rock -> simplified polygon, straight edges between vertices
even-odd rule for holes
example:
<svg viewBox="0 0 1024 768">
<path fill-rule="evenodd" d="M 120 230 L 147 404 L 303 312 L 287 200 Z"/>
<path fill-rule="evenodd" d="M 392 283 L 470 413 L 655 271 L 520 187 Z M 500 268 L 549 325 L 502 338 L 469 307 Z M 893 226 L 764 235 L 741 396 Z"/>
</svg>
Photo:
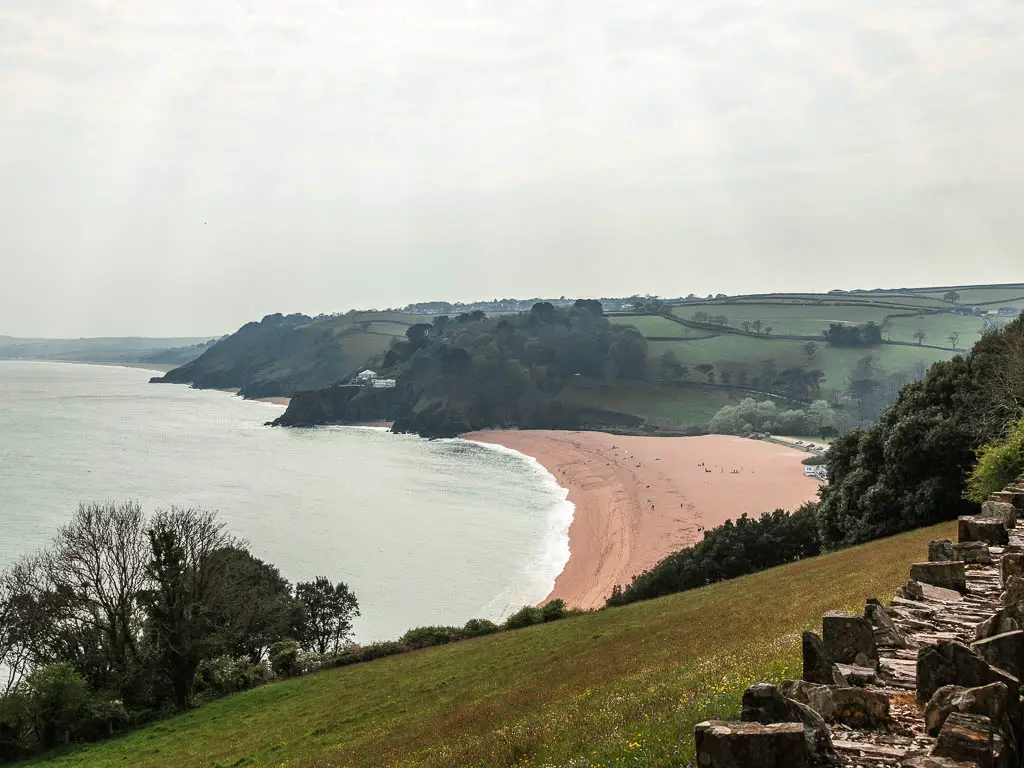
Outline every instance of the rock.
<svg viewBox="0 0 1024 768">
<path fill-rule="evenodd" d="M 905 758 L 900 764 L 900 768 L 977 768 L 976 764 L 972 762 L 967 762 L 940 757 L 918 755 Z"/>
<path fill-rule="evenodd" d="M 1011 704 L 1009 700 L 1009 689 L 1002 683 L 994 683 L 986 686 L 969 689 L 954 685 L 943 686 L 937 690 L 926 706 L 924 714 L 927 733 L 933 736 L 938 734 L 948 716 L 953 712 L 959 712 L 986 716 L 994 723 L 1000 723 Z"/>
<path fill-rule="evenodd" d="M 743 694 L 741 717 L 742 721 L 766 724 L 802 722 L 806 741 L 809 765 L 822 765 L 834 762 L 835 754 L 827 725 L 823 717 L 810 707 L 783 695 L 776 686 L 764 682 L 749 687 Z"/>
<path fill-rule="evenodd" d="M 953 545 L 954 559 L 964 562 L 966 564 L 982 564 L 987 565 L 993 563 L 989 547 L 987 544 L 980 542 L 962 542 Z"/>
<path fill-rule="evenodd" d="M 867 601 L 865 609 L 865 617 L 873 627 L 876 645 L 892 648 L 908 648 L 909 644 L 906 638 L 896 625 L 877 599 L 872 598 Z"/>
<path fill-rule="evenodd" d="M 1004 670 L 1019 679 L 1024 668 L 1024 631 L 1018 630 L 995 635 L 971 644 L 971 650 L 992 666 Z"/>
<path fill-rule="evenodd" d="M 977 516 L 963 516 L 958 518 L 958 542 L 979 541 L 996 545 L 1006 545 L 1009 540 L 1008 533 L 1005 526 L 1001 521 Z"/>
<path fill-rule="evenodd" d="M 872 729 L 885 727 L 890 723 L 889 698 L 883 693 L 851 687 L 830 689 L 831 698 L 834 709 L 833 720 L 840 723 L 856 728 Z"/>
<path fill-rule="evenodd" d="M 992 666 L 959 642 L 942 642 L 932 646 L 926 646 L 919 649 L 917 663 L 917 691 L 918 699 L 923 702 L 929 701 L 937 690 L 944 685 L 957 685 L 967 688 L 975 688 L 998 682 L 1004 683 L 1010 692 L 1011 700 L 1016 701 L 1019 690 L 1019 679 L 1004 670 Z"/>
<path fill-rule="evenodd" d="M 928 562 L 942 562 L 954 560 L 952 542 L 948 540 L 935 540 L 928 543 Z"/>
<path fill-rule="evenodd" d="M 1017 486 L 1012 486 L 1002 491 L 989 494 L 988 501 L 993 502 L 1009 503 L 1014 506 L 1019 513 L 1024 513 L 1024 491 L 1013 489 Z"/>
<path fill-rule="evenodd" d="M 840 723 L 857 728 L 884 728 L 890 721 L 888 697 L 881 693 L 854 687 L 835 687 L 790 680 L 781 682 L 778 690 L 785 696 L 809 707 L 827 721 Z"/>
<path fill-rule="evenodd" d="M 834 612 L 828 612 L 823 617 L 823 628 L 822 639 L 829 657 L 837 663 L 842 664 L 856 663 L 860 654 L 861 667 L 869 665 L 877 667 L 878 653 L 872 626 L 863 616 Z"/>
<path fill-rule="evenodd" d="M 700 768 L 748 768 L 753 765 L 765 768 L 807 768 L 810 764 L 802 723 L 790 723 L 767 725 L 750 722 L 707 721 L 695 726 L 695 741 L 697 764 Z"/>
<path fill-rule="evenodd" d="M 955 712 L 948 717 L 939 734 L 937 742 L 932 751 L 933 756 L 944 757 L 976 763 L 979 768 L 993 768 L 993 758 L 992 725 L 988 717 Z"/>
<path fill-rule="evenodd" d="M 1004 553 L 1000 559 L 1000 570 L 1001 582 L 1004 588 L 1011 576 L 1015 576 L 1019 577 L 1024 576 L 1024 553 Z"/>
<path fill-rule="evenodd" d="M 840 673 L 847 682 L 844 685 L 859 687 L 878 684 L 879 680 L 877 670 L 873 667 L 854 665 L 848 665 L 838 664 L 837 667 Z"/>
<path fill-rule="evenodd" d="M 803 674 L 803 679 L 808 682 L 820 684 L 837 685 L 848 685 L 846 681 L 828 653 L 820 637 L 813 632 L 805 631 L 802 636 Z"/>
<path fill-rule="evenodd" d="M 900 591 L 905 599 L 920 601 L 926 600 L 945 603 L 953 603 L 961 601 L 963 597 L 960 592 L 953 590 L 922 583 L 911 578 Z"/>
<path fill-rule="evenodd" d="M 1010 576 L 1007 580 L 1002 594 L 1000 600 L 1001 607 L 1006 608 L 1016 605 L 1024 601 L 1024 577 L 1018 576 Z"/>
<path fill-rule="evenodd" d="M 967 592 L 965 566 L 964 561 L 950 561 L 946 562 L 938 562 L 916 563 L 911 566 L 910 573 L 910 579 L 921 583 L 955 591 L 962 594 Z"/>
<path fill-rule="evenodd" d="M 987 501 L 982 503 L 981 508 L 981 516 L 1001 521 L 1007 528 L 1011 529 L 1016 526 L 1018 510 L 1012 503 L 1001 501 Z"/>
<path fill-rule="evenodd" d="M 977 625 L 975 631 L 975 639 L 980 640 L 1000 634 L 1017 630 L 1022 628 L 1021 618 L 1016 606 L 1009 606 L 1001 609 L 986 620 Z"/>
</svg>

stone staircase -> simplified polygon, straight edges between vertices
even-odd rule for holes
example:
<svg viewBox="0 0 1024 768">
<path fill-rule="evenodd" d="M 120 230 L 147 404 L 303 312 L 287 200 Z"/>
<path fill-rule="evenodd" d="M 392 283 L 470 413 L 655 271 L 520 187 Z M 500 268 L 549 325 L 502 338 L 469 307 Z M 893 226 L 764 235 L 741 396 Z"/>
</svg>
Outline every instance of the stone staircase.
<svg viewBox="0 0 1024 768">
<path fill-rule="evenodd" d="M 987 499 L 978 515 L 958 519 L 958 542 L 938 541 L 930 543 L 927 561 L 912 565 L 908 580 L 887 606 L 869 599 L 863 615 L 825 614 L 821 634 L 803 633 L 803 680 L 754 685 L 745 692 L 740 721 L 709 721 L 696 726 L 697 765 L 701 768 L 812 768 L 816 766 L 924 768 L 1016 768 L 1024 766 L 1024 716 L 1019 680 L 1024 672 L 1024 527 L 1017 528 L 1017 518 L 1024 515 L 1024 477 Z"/>
</svg>

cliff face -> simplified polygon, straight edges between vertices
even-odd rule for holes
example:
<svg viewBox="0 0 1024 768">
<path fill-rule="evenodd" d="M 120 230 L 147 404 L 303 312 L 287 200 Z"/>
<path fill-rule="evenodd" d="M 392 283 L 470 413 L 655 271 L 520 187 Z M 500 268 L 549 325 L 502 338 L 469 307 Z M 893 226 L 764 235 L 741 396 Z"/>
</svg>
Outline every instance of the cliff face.
<svg viewBox="0 0 1024 768">
<path fill-rule="evenodd" d="M 298 392 L 291 400 L 285 413 L 272 423 L 276 426 L 300 427 L 393 420 L 397 408 L 399 397 L 396 389 L 370 389 L 348 386 L 333 386 L 316 390 Z"/>
</svg>

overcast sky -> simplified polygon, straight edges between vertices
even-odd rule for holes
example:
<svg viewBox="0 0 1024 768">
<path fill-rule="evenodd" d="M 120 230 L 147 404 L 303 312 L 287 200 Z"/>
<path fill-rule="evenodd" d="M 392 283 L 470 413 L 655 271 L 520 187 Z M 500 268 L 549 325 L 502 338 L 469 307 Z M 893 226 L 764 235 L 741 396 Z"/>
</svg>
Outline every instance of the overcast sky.
<svg viewBox="0 0 1024 768">
<path fill-rule="evenodd" d="M 404 304 L 408 301 L 550 295 L 704 294 L 1024 280 L 1024 8 L 1018 0 L 948 0 L 908 3 L 876 0 L 243 0 L 4 0 L 0 6 L 0 335 L 178 335 L 223 333 L 272 311 L 318 312 Z"/>
</svg>

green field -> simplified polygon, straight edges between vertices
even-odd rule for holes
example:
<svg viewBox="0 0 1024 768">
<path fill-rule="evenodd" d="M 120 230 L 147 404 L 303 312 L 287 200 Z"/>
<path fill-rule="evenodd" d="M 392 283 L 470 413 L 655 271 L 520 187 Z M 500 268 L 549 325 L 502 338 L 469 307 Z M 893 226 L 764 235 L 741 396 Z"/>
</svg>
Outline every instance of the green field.
<svg viewBox="0 0 1024 768">
<path fill-rule="evenodd" d="M 736 404 L 745 396 L 741 393 L 695 386 L 661 385 L 649 382 L 622 382 L 612 386 L 577 383 L 569 386 L 561 393 L 561 397 L 574 404 L 633 414 L 645 419 L 650 425 L 663 427 L 670 426 L 705 427 L 722 407 Z"/>
<path fill-rule="evenodd" d="M 946 313 L 940 313 L 911 317 L 892 317 L 884 327 L 884 337 L 889 340 L 916 343 L 914 333 L 919 329 L 926 333 L 925 344 L 951 348 L 952 343 L 948 338 L 954 332 L 959 334 L 957 349 L 968 349 L 980 340 L 985 322 L 979 317 L 957 315 Z"/>
<path fill-rule="evenodd" d="M 794 304 L 762 303 L 752 302 L 729 303 L 709 302 L 693 305 L 678 306 L 673 308 L 673 313 L 684 320 L 692 320 L 695 312 L 705 312 L 713 316 L 722 315 L 727 318 L 729 327 L 740 328 L 744 322 L 762 321 L 763 325 L 772 327 L 773 334 L 799 335 L 821 337 L 822 332 L 827 329 L 830 323 L 863 324 L 873 321 L 880 325 L 884 322 L 887 312 L 896 311 L 870 306 Z"/>
<path fill-rule="evenodd" d="M 623 325 L 630 325 L 637 328 L 645 337 L 674 337 L 684 339 L 693 339 L 708 338 L 716 334 L 715 333 L 695 328 L 691 328 L 660 316 L 624 315 L 609 317 L 613 323 Z"/>
<path fill-rule="evenodd" d="M 330 671 L 232 696 L 108 742 L 23 765 L 68 768 L 314 767 L 455 766 L 583 766 L 682 767 L 693 757 L 693 724 L 713 716 L 736 715 L 743 690 L 754 681 L 800 676 L 800 631 L 818 626 L 826 610 L 860 610 L 868 596 L 887 598 L 905 581 L 909 565 L 925 556 L 928 540 L 952 536 L 953 524 L 948 523 L 686 593 L 544 625 Z"/>
</svg>

